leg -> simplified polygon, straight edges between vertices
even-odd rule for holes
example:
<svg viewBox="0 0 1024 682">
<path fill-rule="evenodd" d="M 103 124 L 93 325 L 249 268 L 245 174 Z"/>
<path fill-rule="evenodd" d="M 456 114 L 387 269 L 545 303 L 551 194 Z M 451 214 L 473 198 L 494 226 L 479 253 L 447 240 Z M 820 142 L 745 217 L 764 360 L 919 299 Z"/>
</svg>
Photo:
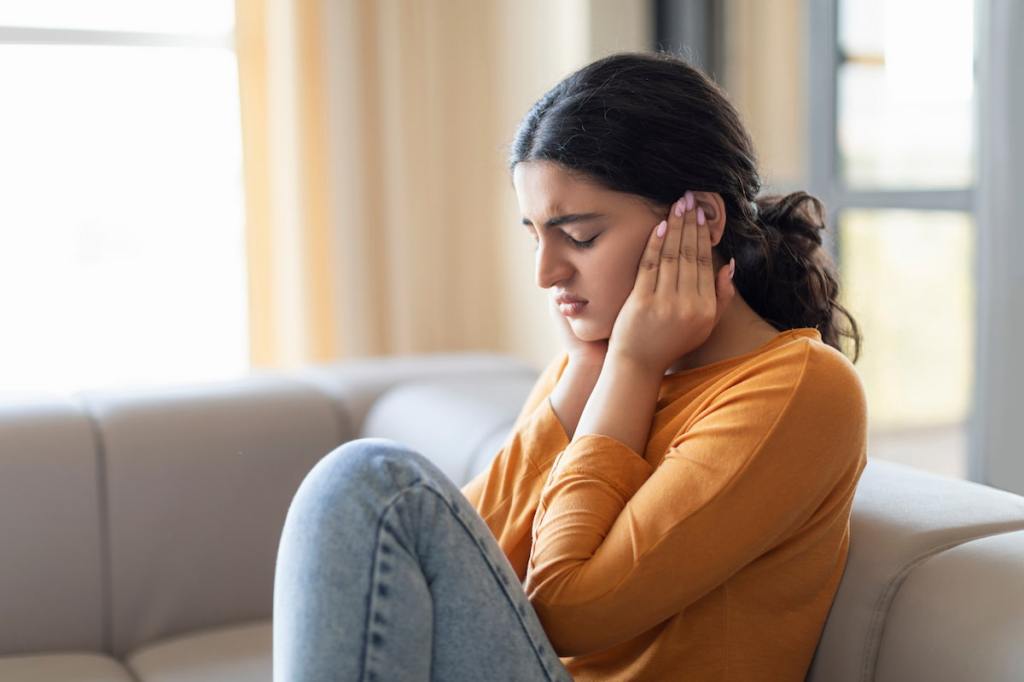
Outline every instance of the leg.
<svg viewBox="0 0 1024 682">
<path fill-rule="evenodd" d="M 317 463 L 302 482 L 290 506 L 279 545 L 275 577 L 273 617 L 273 665 L 275 682 L 338 680 L 416 681 L 509 680 L 572 680 L 555 653 L 510 564 L 487 527 L 456 486 L 428 458 L 390 439 L 364 438 L 341 445 Z"/>
</svg>

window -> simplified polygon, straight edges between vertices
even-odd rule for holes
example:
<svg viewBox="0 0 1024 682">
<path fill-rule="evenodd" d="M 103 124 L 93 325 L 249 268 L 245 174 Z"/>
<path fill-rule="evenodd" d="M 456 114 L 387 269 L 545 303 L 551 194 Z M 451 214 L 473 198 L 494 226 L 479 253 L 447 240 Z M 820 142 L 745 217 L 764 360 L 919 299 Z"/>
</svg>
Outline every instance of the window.
<svg viewBox="0 0 1024 682">
<path fill-rule="evenodd" d="M 840 265 L 844 303 L 861 326 L 865 341 L 858 367 L 868 395 L 870 424 L 869 453 L 963 479 L 967 477 L 966 431 L 974 380 L 975 296 L 974 247 L 977 241 L 972 210 L 975 179 L 973 2 L 966 0 L 830 0 L 808 3 L 810 18 L 811 190 L 826 202 L 839 239 L 831 247 Z"/>
<path fill-rule="evenodd" d="M 233 3 L 229 0 L 92 0 L 9 0 L 0 5 L 0 89 L 5 93 L 0 115 L 0 309 L 5 325 L 0 340 L 0 389 L 68 392 L 88 388 L 203 380 L 246 371 L 248 365 L 240 123 L 233 38 Z"/>
</svg>

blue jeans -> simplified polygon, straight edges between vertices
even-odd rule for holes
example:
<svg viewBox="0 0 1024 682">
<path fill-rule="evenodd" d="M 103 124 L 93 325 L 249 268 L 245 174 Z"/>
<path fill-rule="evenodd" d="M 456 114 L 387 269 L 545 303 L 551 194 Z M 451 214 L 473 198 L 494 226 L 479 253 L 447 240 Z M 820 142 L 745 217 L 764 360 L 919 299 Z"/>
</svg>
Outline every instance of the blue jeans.
<svg viewBox="0 0 1024 682">
<path fill-rule="evenodd" d="M 321 459 L 305 476 L 290 505 L 278 548 L 273 603 L 273 678 L 275 682 L 364 681 L 511 681 L 572 680 L 550 643 L 510 563 L 487 526 L 456 485 L 426 457 L 391 439 L 363 438 L 345 443 Z"/>
</svg>

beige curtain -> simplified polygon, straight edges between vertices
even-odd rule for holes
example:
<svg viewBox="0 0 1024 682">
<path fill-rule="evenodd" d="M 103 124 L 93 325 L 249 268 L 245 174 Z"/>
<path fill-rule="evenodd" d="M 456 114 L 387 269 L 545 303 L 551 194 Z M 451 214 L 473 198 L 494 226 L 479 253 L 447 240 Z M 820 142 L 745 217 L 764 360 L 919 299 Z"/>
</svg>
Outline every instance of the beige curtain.
<svg viewBox="0 0 1024 682">
<path fill-rule="evenodd" d="M 238 0 L 236 7 L 236 49 L 238 57 L 245 181 L 251 363 L 254 367 L 285 366 L 327 360 L 336 353 L 337 341 L 333 318 L 335 310 L 332 255 L 333 245 L 328 213 L 328 183 L 325 141 L 328 133 L 323 91 L 324 65 L 319 16 L 313 3 L 284 3 L 273 0 Z"/>
<path fill-rule="evenodd" d="M 541 367 L 558 348 L 544 293 L 536 286 L 529 240 L 519 225 L 518 206 L 503 162 L 517 122 L 536 98 L 571 70 L 610 50 L 646 49 L 650 42 L 650 19 L 646 4 L 587 0 L 258 0 L 235 0 L 244 147 L 253 366 L 275 367 L 332 361 L 354 356 L 473 350 L 508 352 Z"/>
<path fill-rule="evenodd" d="M 764 192 L 807 190 L 807 128 L 805 98 L 806 62 L 806 33 L 805 0 L 779 0 L 769 3 L 758 0 L 723 0 L 720 8 L 724 19 L 725 66 L 722 81 L 753 139 L 766 185 Z"/>
</svg>

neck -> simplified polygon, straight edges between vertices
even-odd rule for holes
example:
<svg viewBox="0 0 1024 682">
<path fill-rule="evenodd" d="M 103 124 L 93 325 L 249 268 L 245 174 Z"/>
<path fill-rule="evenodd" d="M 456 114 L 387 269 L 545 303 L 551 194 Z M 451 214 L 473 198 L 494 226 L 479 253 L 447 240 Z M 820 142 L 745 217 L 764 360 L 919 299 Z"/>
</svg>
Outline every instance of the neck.
<svg viewBox="0 0 1024 682">
<path fill-rule="evenodd" d="M 666 374 L 697 368 L 751 352 L 778 335 L 780 331 L 776 329 L 751 309 L 737 292 L 735 296 L 715 327 L 703 344 L 680 358 L 667 370 Z"/>
</svg>

